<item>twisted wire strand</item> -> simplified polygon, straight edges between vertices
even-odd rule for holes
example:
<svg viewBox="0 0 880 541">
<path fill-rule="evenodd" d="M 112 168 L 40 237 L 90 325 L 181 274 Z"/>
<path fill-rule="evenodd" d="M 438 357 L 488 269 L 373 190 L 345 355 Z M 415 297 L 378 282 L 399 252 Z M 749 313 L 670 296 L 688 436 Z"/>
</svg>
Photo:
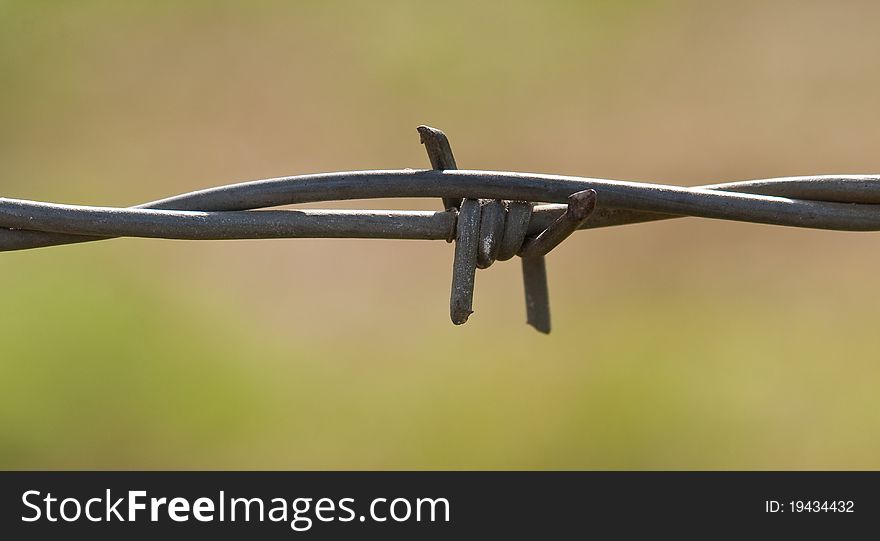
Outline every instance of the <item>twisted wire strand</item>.
<svg viewBox="0 0 880 541">
<path fill-rule="evenodd" d="M 0 251 L 17 250 L 122 236 L 189 239 L 277 238 L 281 237 L 447 239 L 454 228 L 453 212 L 276 210 L 268 211 L 255 209 L 310 202 L 401 197 L 462 198 L 562 203 L 573 193 L 593 188 L 598 193 L 598 208 L 579 228 L 595 228 L 688 216 L 788 226 L 851 231 L 880 231 L 880 175 L 807 176 L 745 181 L 690 187 L 544 174 L 464 170 L 375 170 L 316 174 L 251 181 L 192 192 L 128 208 L 76 206 L 0 198 Z M 541 231 L 564 213 L 565 205 L 536 205 L 528 227 L 530 235 Z"/>
</svg>

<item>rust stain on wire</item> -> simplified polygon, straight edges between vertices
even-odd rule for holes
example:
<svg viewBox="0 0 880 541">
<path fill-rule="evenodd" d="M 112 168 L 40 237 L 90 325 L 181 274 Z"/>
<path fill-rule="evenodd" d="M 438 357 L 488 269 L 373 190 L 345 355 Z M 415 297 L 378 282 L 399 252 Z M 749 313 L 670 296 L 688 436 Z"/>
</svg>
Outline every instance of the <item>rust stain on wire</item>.
<svg viewBox="0 0 880 541">
<path fill-rule="evenodd" d="M 211 188 L 127 208 L 64 205 L 0 197 L 0 252 L 125 237 L 207 240 L 285 238 L 359 238 L 455 240 L 450 316 L 455 324 L 463 324 L 471 313 L 476 270 L 521 255 L 528 323 L 543 333 L 551 330 L 545 255 L 578 230 L 654 221 L 687 216 L 798 227 L 850 231 L 880 231 L 880 175 L 835 175 L 781 178 L 713 184 L 691 187 L 555 175 L 458 169 L 447 136 L 441 131 L 424 125 L 417 128 L 433 169 L 429 170 L 382 170 L 326 173 L 260 180 Z M 286 210 L 256 210 L 291 204 L 323 201 L 397 197 L 426 197 L 443 199 L 444 211 Z"/>
</svg>

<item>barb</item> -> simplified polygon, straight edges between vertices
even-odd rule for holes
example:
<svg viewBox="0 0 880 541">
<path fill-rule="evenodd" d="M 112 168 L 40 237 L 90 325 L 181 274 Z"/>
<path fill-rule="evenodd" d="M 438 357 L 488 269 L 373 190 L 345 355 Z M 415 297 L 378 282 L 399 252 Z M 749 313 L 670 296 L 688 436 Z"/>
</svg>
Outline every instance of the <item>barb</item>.
<svg viewBox="0 0 880 541">
<path fill-rule="evenodd" d="M 438 170 L 457 169 L 456 162 L 447 137 L 441 130 L 424 125 L 421 125 L 416 128 L 420 135 L 420 142 L 425 145 L 428 154 L 432 169 Z M 461 205 L 461 198 L 443 198 L 444 209 L 458 209 Z"/>
<path fill-rule="evenodd" d="M 522 270 L 524 279 L 527 322 L 537 330 L 546 334 L 551 331 L 551 320 L 549 302 L 549 290 L 546 269 L 545 256 L 581 226 L 595 209 L 597 195 L 594 190 L 589 189 L 569 195 L 567 210 L 555 221 L 539 234 L 525 241 L 518 252 L 522 259 Z"/>
<path fill-rule="evenodd" d="M 128 208 L 79 206 L 0 198 L 0 252 L 125 237 L 139 237 L 198 240 L 278 238 L 369 238 L 447 240 L 458 238 L 456 253 L 462 252 L 461 274 L 453 286 L 465 284 L 465 294 L 451 304 L 453 321 L 464 322 L 472 309 L 473 271 L 522 254 L 528 321 L 541 331 L 549 331 L 549 309 L 547 305 L 546 269 L 542 257 L 576 229 L 590 229 L 689 216 L 797 227 L 849 231 L 880 231 L 880 175 L 847 175 L 794 177 L 713 184 L 691 187 L 544 174 L 467 170 L 458 170 L 447 138 L 440 130 L 420 125 L 419 131 L 434 170 L 383 170 L 326 173 L 252 181 L 188 193 Z M 332 210 L 257 210 L 306 202 L 397 197 L 443 198 L 446 212 Z M 463 219 L 458 210 L 463 200 L 476 202 Z"/>
<path fill-rule="evenodd" d="M 458 216 L 457 232 L 455 242 L 455 246 L 450 304 L 450 314 L 452 321 L 455 325 L 464 324 L 473 312 L 472 305 L 475 277 L 477 266 L 477 259 L 480 219 L 480 202 L 475 199 L 463 199 Z"/>
<path fill-rule="evenodd" d="M 526 258 L 543 257 L 578 229 L 587 219 L 594 210 L 598 196 L 594 190 L 590 189 L 572 194 L 569 198 L 568 209 L 555 221 L 541 233 L 535 237 L 526 241 L 519 250 L 519 256 Z"/>
</svg>

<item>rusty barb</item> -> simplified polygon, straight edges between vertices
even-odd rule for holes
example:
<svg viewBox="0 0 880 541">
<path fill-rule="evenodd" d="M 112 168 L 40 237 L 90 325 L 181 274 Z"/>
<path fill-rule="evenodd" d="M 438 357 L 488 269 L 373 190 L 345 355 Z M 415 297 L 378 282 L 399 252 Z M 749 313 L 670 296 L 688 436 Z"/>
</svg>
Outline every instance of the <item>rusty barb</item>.
<svg viewBox="0 0 880 541">
<path fill-rule="evenodd" d="M 834 175 L 780 178 L 723 183 L 692 187 L 555 175 L 458 169 L 447 135 L 437 129 L 421 125 L 417 128 L 433 169 L 427 170 L 384 170 L 323 173 L 244 182 L 184 194 L 128 208 L 66 205 L 0 197 L 0 252 L 125 237 L 209 240 L 288 238 L 352 238 L 444 240 L 455 243 L 449 316 L 456 325 L 464 324 L 473 312 L 473 294 L 476 271 L 519 255 L 522 265 L 527 322 L 542 333 L 550 332 L 549 298 L 545 256 L 575 231 L 689 216 L 807 228 L 850 231 L 880 231 L 880 175 Z M 257 210 L 292 204 L 323 201 L 400 197 L 442 198 L 443 211 L 337 210 Z"/>
</svg>

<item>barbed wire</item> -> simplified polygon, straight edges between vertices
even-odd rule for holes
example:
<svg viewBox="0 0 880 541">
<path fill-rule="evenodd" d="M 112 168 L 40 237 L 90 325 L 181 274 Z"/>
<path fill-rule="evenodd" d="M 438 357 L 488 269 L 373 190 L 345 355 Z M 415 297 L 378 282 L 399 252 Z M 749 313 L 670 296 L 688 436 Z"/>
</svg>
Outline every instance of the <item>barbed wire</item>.
<svg viewBox="0 0 880 541">
<path fill-rule="evenodd" d="M 797 227 L 847 231 L 880 231 L 880 175 L 837 175 L 793 177 L 723 183 L 691 187 L 557 175 L 456 169 L 456 162 L 447 138 L 440 130 L 420 125 L 419 132 L 433 170 L 379 170 L 326 173 L 277 178 L 233 184 L 192 192 L 128 208 L 65 205 L 0 197 L 0 252 L 124 237 L 206 240 L 287 238 L 363 238 L 445 240 L 455 243 L 450 314 L 454 324 L 463 324 L 472 312 L 475 270 L 519 255 L 522 261 L 528 323 L 544 333 L 550 330 L 549 298 L 544 256 L 575 231 L 683 217 L 697 217 Z M 302 203 L 399 197 L 442 199 L 445 211 L 344 210 L 256 210 Z"/>
</svg>

